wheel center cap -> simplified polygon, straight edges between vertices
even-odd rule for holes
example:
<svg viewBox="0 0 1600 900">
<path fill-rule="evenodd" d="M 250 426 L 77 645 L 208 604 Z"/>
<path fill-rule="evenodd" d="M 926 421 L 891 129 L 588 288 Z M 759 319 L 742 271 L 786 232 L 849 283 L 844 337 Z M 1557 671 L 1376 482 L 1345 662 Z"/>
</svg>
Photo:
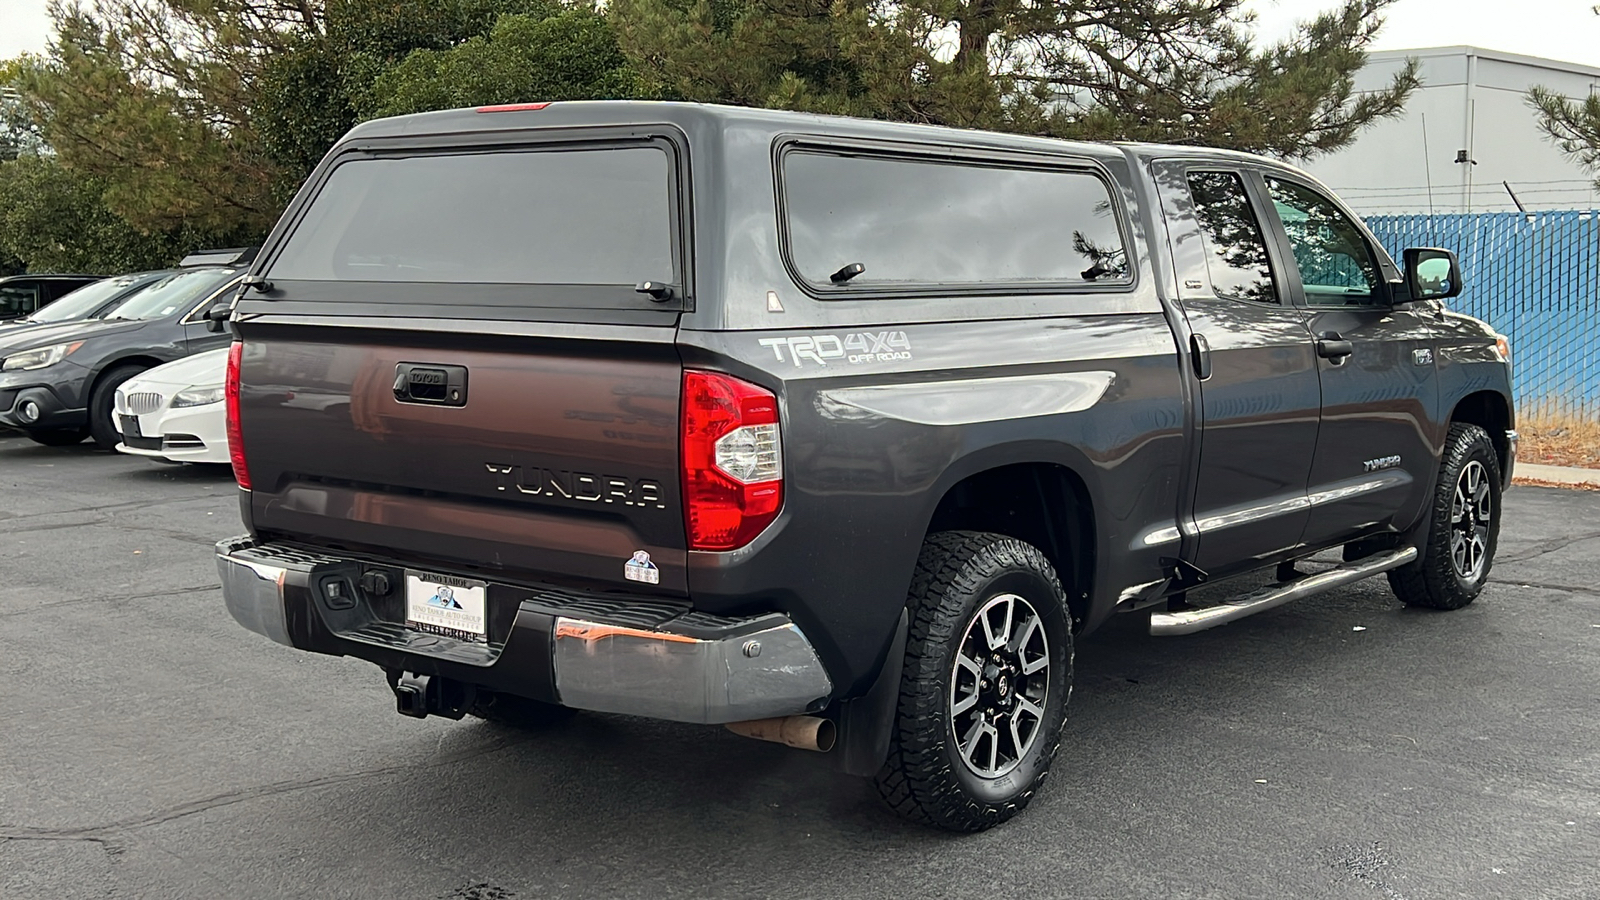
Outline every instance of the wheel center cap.
<svg viewBox="0 0 1600 900">
<path fill-rule="evenodd" d="M 997 682 L 996 690 L 1000 698 L 1006 698 L 1010 692 L 1010 685 L 1008 676 L 1002 675 Z"/>
</svg>

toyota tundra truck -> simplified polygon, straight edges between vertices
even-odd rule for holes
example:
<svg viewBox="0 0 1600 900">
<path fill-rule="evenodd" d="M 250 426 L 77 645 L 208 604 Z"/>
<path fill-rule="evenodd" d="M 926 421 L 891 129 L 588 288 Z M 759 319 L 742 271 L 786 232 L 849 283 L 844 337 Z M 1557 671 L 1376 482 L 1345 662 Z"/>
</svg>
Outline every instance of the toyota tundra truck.
<svg viewBox="0 0 1600 900">
<path fill-rule="evenodd" d="M 1010 819 L 1034 797 L 1058 752 L 1073 675 L 1073 644 L 1117 613 L 1147 616 L 1153 636 L 1183 636 L 1384 572 L 1402 604 L 1449 611 L 1473 602 L 1488 578 L 1516 449 L 1507 342 L 1486 324 L 1445 308 L 1463 282 L 1451 251 L 1412 248 L 1398 266 L 1346 205 L 1306 173 L 1263 157 L 1194 147 L 1088 143 L 771 111 L 670 103 L 557 101 L 431 113 L 362 123 L 335 146 L 285 211 L 235 299 L 211 316 L 234 334 L 225 387 L 229 445 L 247 533 L 216 548 L 227 608 L 241 625 L 296 650 L 361 658 L 381 667 L 400 713 L 550 725 L 577 709 L 699 723 L 829 754 L 841 772 L 870 777 L 896 812 L 946 830 L 977 831 Z M 1243 586 L 1212 605 L 1188 602 L 1191 590 L 1232 581 Z M 1296 561 L 1341 550 L 1305 571 Z"/>
</svg>

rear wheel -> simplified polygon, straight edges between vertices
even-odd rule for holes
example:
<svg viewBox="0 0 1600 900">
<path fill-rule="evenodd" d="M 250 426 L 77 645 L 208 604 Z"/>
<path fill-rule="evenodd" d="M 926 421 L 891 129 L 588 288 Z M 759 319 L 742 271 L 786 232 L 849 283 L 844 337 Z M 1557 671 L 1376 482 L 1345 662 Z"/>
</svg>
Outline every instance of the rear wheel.
<svg viewBox="0 0 1600 900">
<path fill-rule="evenodd" d="M 129 364 L 115 367 L 104 373 L 96 383 L 91 393 L 88 408 L 89 432 L 100 449 L 113 450 L 121 441 L 121 434 L 115 420 L 115 391 L 126 381 L 146 370 L 143 366 Z"/>
<path fill-rule="evenodd" d="M 27 437 L 33 441 L 44 446 L 57 447 L 72 446 L 80 443 L 88 436 L 88 432 L 82 429 L 54 429 L 50 430 L 27 432 Z"/>
<path fill-rule="evenodd" d="M 1388 573 L 1391 587 L 1405 605 L 1447 610 L 1458 609 L 1470 605 L 1483 589 L 1492 565 L 1498 537 L 1501 502 L 1501 475 L 1498 460 L 1488 434 L 1479 426 L 1459 423 L 1451 426 L 1430 511 L 1431 521 L 1428 541 L 1420 558 L 1414 563 Z"/>
<path fill-rule="evenodd" d="M 1046 776 L 1056 752 L 1070 692 L 1073 651 L 1065 598 L 1055 571 L 1041 551 L 1027 543 L 1001 535 L 972 532 L 948 532 L 931 535 L 924 545 L 908 599 L 912 616 L 890 755 L 875 781 L 882 796 L 900 815 L 948 830 L 977 832 L 1009 820 L 1028 804 Z"/>
</svg>

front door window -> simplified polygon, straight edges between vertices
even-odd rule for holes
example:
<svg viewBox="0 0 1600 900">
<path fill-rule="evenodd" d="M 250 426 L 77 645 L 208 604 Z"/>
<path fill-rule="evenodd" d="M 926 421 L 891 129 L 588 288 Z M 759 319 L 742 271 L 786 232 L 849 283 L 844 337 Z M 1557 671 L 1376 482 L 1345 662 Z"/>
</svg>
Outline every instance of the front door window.
<svg viewBox="0 0 1600 900">
<path fill-rule="evenodd" d="M 1373 255 L 1362 231 L 1331 200 L 1300 184 L 1269 176 L 1265 180 L 1290 244 L 1302 281 L 1307 304 L 1313 306 L 1369 305 L 1380 302 L 1379 280 Z"/>
</svg>

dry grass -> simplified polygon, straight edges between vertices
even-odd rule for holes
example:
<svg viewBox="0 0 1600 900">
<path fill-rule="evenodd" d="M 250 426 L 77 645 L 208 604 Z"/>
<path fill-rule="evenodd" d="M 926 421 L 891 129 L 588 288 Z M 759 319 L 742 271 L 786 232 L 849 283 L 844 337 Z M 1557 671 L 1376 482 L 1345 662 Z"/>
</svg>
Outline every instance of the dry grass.
<svg viewBox="0 0 1600 900">
<path fill-rule="evenodd" d="M 1550 404 L 1537 404 L 1519 414 L 1517 426 L 1522 438 L 1518 456 L 1519 461 L 1536 464 L 1584 468 L 1600 468 L 1600 420 L 1580 418 L 1570 413 L 1558 411 Z"/>
</svg>

